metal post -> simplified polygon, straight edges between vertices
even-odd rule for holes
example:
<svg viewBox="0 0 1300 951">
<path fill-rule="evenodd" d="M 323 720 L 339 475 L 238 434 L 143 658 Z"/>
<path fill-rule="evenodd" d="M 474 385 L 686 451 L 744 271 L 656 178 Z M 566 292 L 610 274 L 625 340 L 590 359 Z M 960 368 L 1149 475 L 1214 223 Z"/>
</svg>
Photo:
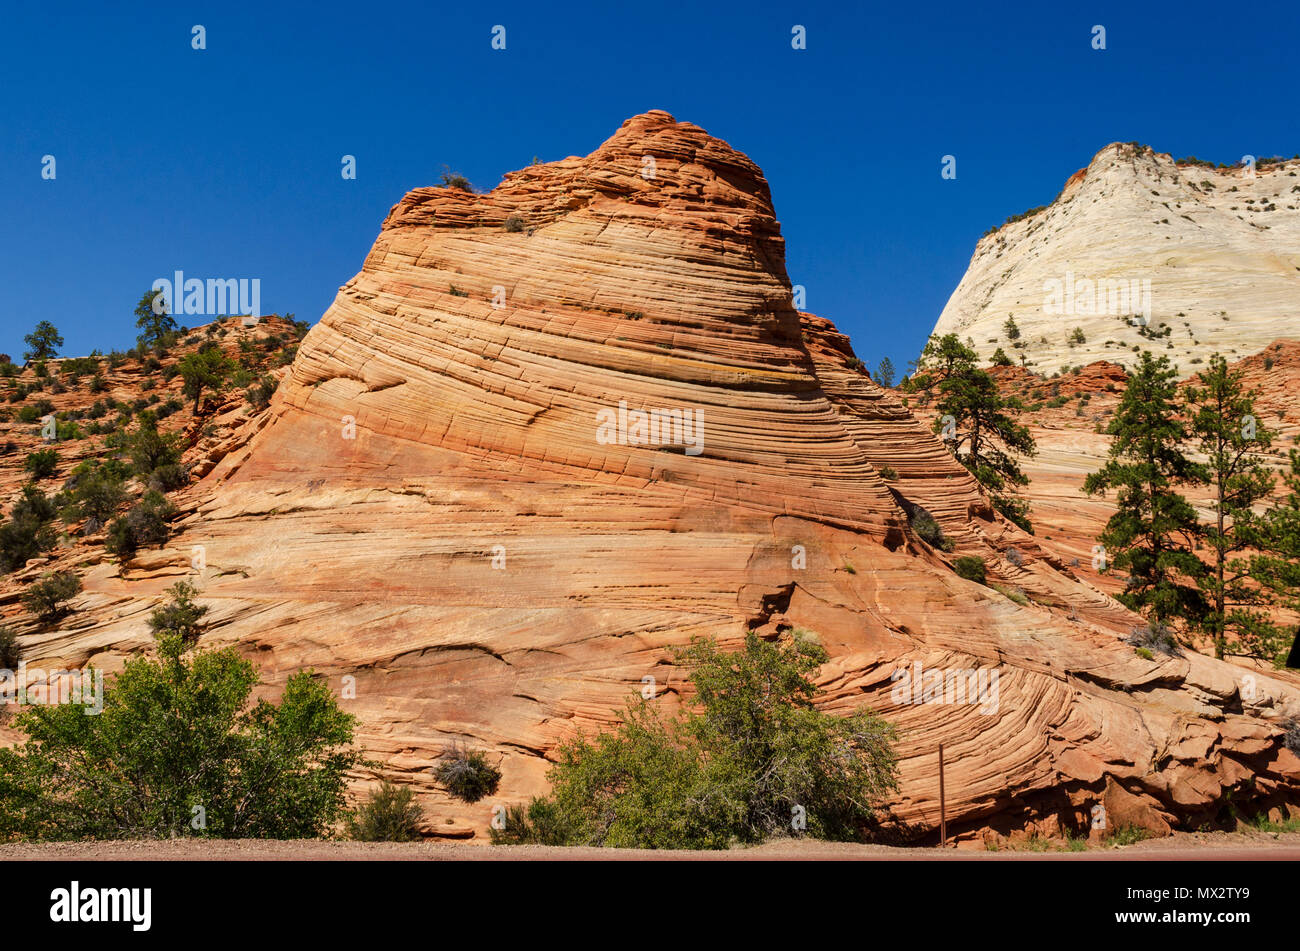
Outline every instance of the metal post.
<svg viewBox="0 0 1300 951">
<path fill-rule="evenodd" d="M 946 805 L 945 788 L 944 765 L 944 748 L 942 742 L 939 745 L 939 786 L 941 841 L 943 849 L 947 847 L 946 824 Z"/>
</svg>

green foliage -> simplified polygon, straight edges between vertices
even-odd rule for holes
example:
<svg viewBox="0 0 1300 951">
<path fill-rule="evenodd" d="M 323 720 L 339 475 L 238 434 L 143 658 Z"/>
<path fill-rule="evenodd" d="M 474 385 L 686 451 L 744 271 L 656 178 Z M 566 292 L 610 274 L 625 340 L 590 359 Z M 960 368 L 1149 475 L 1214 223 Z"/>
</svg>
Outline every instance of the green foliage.
<svg viewBox="0 0 1300 951">
<path fill-rule="evenodd" d="M 954 570 L 962 578 L 982 584 L 986 584 L 986 568 L 984 560 L 978 556 L 969 555 L 956 558 L 953 563 Z"/>
<path fill-rule="evenodd" d="M 69 603 L 81 590 L 81 581 L 74 572 L 62 571 L 45 574 L 40 581 L 32 583 L 24 593 L 22 599 L 24 606 L 40 619 L 48 621 L 58 619 L 67 613 Z"/>
<path fill-rule="evenodd" d="M 878 365 L 876 375 L 876 381 L 881 387 L 893 389 L 895 383 L 895 369 L 890 359 L 886 357 L 881 359 Z"/>
<path fill-rule="evenodd" d="M 504 221 L 504 230 L 511 233 L 518 233 L 525 230 L 525 223 L 522 217 L 518 215 L 511 215 Z"/>
<path fill-rule="evenodd" d="M 245 398 L 248 404 L 255 410 L 260 411 L 267 408 L 277 388 L 277 382 L 274 376 L 266 374 L 261 377 L 257 383 L 245 391 Z"/>
<path fill-rule="evenodd" d="M 21 496 L 14 506 L 9 517 L 0 527 L 0 570 L 8 573 L 23 567 L 28 560 L 36 557 L 54 546 L 56 534 L 50 524 L 57 514 L 55 505 L 36 486 L 29 484 L 23 487 Z"/>
<path fill-rule="evenodd" d="M 163 545 L 169 534 L 168 520 L 176 514 L 176 510 L 161 493 L 150 489 L 143 497 L 126 515 L 116 519 L 110 524 L 105 546 L 110 553 L 124 559 L 132 556 L 142 547 Z"/>
<path fill-rule="evenodd" d="M 180 439 L 177 435 L 159 431 L 157 424 L 157 416 L 152 410 L 139 413 L 135 430 L 125 435 L 123 445 L 131 459 L 136 472 L 143 476 L 148 476 L 161 467 L 179 464 L 181 457 Z"/>
<path fill-rule="evenodd" d="M 1076 326 L 1067 339 L 1068 344 L 1072 347 L 1086 343 L 1086 338 L 1081 327 Z"/>
<path fill-rule="evenodd" d="M 349 838 L 359 841 L 401 842 L 418 840 L 420 836 L 419 829 L 424 813 L 414 799 L 412 789 L 408 786 L 398 786 L 383 780 L 377 789 L 372 790 L 368 798 L 348 821 L 347 830 Z"/>
<path fill-rule="evenodd" d="M 740 652 L 722 653 L 712 640 L 695 640 L 677 659 L 691 666 L 698 710 L 666 718 L 652 701 L 641 699 L 629 705 L 617 730 L 564 744 L 550 773 L 551 795 L 508 811 L 504 830 L 493 831 L 493 841 L 659 848 L 722 848 L 802 831 L 817 838 L 860 840 L 877 821 L 878 804 L 898 786 L 892 727 L 865 708 L 845 717 L 821 712 L 812 704 L 818 690 L 810 677 L 828 657 L 814 642 L 798 635 L 773 644 L 750 632 Z"/>
<path fill-rule="evenodd" d="M 941 527 L 929 512 L 918 505 L 913 505 L 909 514 L 909 522 L 915 534 L 928 544 L 942 551 L 949 552 L 955 547 L 953 542 L 944 535 Z"/>
<path fill-rule="evenodd" d="M 879 473 L 883 481 L 896 481 L 898 478 L 898 471 L 891 466 L 885 465 L 880 468 Z"/>
<path fill-rule="evenodd" d="M 193 599 L 198 593 L 197 589 L 189 582 L 181 581 L 172 585 L 168 590 L 170 601 L 152 611 L 149 620 L 149 626 L 155 637 L 177 637 L 187 648 L 196 644 L 205 629 L 201 619 L 208 613 L 208 606 L 195 604 Z"/>
<path fill-rule="evenodd" d="M 59 459 L 57 451 L 51 448 L 31 452 L 26 458 L 24 465 L 25 471 L 29 473 L 34 481 L 47 478 L 53 475 L 57 470 Z"/>
<path fill-rule="evenodd" d="M 188 354 L 178 362 L 177 369 L 184 381 L 183 393 L 194 400 L 194 414 L 199 414 L 202 396 L 205 391 L 218 392 L 224 388 L 227 377 L 236 369 L 236 365 L 215 345 Z"/>
<path fill-rule="evenodd" d="M 435 771 L 435 777 L 455 797 L 471 804 L 496 792 L 502 773 L 487 761 L 485 754 L 480 751 L 471 751 L 459 746 L 455 746 L 445 754 Z"/>
<path fill-rule="evenodd" d="M 1282 476 L 1286 493 L 1279 503 L 1252 524 L 1253 542 L 1258 551 L 1251 556 L 1249 571 L 1252 579 L 1260 585 L 1268 603 L 1295 612 L 1300 611 L 1300 450 L 1290 449 L 1289 454 L 1289 470 Z M 1245 652 L 1270 661 L 1277 667 L 1283 666 L 1295 634 L 1294 629 L 1283 628 L 1270 618 L 1256 612 L 1242 612 L 1234 619 L 1239 623 L 1237 647 Z"/>
<path fill-rule="evenodd" d="M 1013 365 L 1013 361 L 1008 357 L 1003 349 L 999 346 L 995 351 L 992 357 L 992 364 L 995 366 L 1009 366 Z"/>
<path fill-rule="evenodd" d="M 52 323 L 47 320 L 42 320 L 36 326 L 32 332 L 24 336 L 24 341 L 30 349 L 26 352 L 24 357 L 26 361 L 43 361 L 57 356 L 58 348 L 64 345 L 64 340 Z"/>
<path fill-rule="evenodd" d="M 16 670 L 21 659 L 21 651 L 17 641 L 17 635 L 8 625 L 0 625 L 0 668 L 8 670 Z"/>
<path fill-rule="evenodd" d="M 1190 460 L 1183 452 L 1188 433 L 1177 398 L 1177 375 L 1166 357 L 1155 358 L 1143 350 L 1138 367 L 1131 374 L 1118 407 L 1105 432 L 1113 437 L 1106 466 L 1088 476 L 1083 487 L 1091 495 L 1116 489 L 1117 508 L 1099 538 L 1109 552 L 1111 565 L 1129 570 L 1125 589 L 1118 599 L 1134 610 L 1148 610 L 1158 622 L 1180 617 L 1193 623 L 1205 616 L 1206 602 L 1197 584 L 1206 569 L 1193 550 L 1200 523 L 1193 508 L 1177 489 L 1206 482 L 1206 467 Z"/>
<path fill-rule="evenodd" d="M 64 486 L 65 505 L 63 518 L 70 522 L 85 518 L 87 531 L 96 531 L 112 517 L 126 500 L 127 494 L 125 486 L 128 470 L 123 464 L 114 459 L 103 462 L 89 461 L 78 464 Z"/>
<path fill-rule="evenodd" d="M 1021 332 L 1018 326 L 1012 317 L 1008 317 L 1003 326 L 1003 330 L 1008 339 L 1013 341 L 1018 340 L 1021 336 Z"/>
<path fill-rule="evenodd" d="M 441 182 L 444 187 L 456 189 L 473 193 L 473 188 L 469 180 L 462 175 L 453 172 L 449 169 L 441 175 Z"/>
<path fill-rule="evenodd" d="M 350 749 L 355 719 L 339 710 L 330 689 L 305 670 L 288 679 L 279 705 L 262 699 L 249 708 L 250 693 L 258 681 L 253 665 L 231 648 L 208 652 L 190 651 L 180 637 L 165 631 L 156 636 L 157 657 L 132 657 L 113 683 L 105 685 L 102 713 L 88 717 L 82 704 L 35 705 L 15 719 L 27 739 L 19 748 L 0 750 L 0 838 L 69 840 L 189 836 L 256 838 L 324 837 L 346 813 L 346 772 L 358 763 L 358 753 Z"/>
<path fill-rule="evenodd" d="M 170 312 L 171 308 L 162 291 L 150 289 L 142 295 L 133 312 L 136 318 L 136 327 L 141 331 L 136 340 L 142 349 L 152 349 L 170 341 L 176 334 L 177 325 Z"/>
<path fill-rule="evenodd" d="M 915 388 L 924 390 L 937 389 L 935 433 L 943 433 L 946 447 L 986 490 L 994 507 L 1007 518 L 1027 531 L 1032 531 L 1027 504 L 1017 496 L 1018 490 L 1030 482 L 1019 466 L 1019 456 L 1034 456 L 1036 445 L 1027 427 L 1016 422 L 1012 414 L 1018 412 L 1018 403 L 1002 398 L 992 375 L 976 366 L 977 353 L 959 341 L 954 333 L 940 338 L 931 338 L 924 349 L 918 372 L 912 377 Z"/>
<path fill-rule="evenodd" d="M 1252 608 L 1265 602 L 1265 591 L 1251 581 L 1248 551 L 1268 546 L 1254 509 L 1272 495 L 1275 479 L 1261 454 L 1270 448 L 1273 434 L 1258 421 L 1253 407 L 1257 391 L 1245 391 L 1243 370 L 1230 370 L 1224 357 L 1216 353 L 1211 357 L 1209 367 L 1198 374 L 1198 386 L 1188 390 L 1186 415 L 1190 417 L 1189 433 L 1206 459 L 1206 470 L 1213 494 L 1211 521 L 1201 530 L 1204 543 L 1211 551 L 1210 567 L 1199 580 L 1209 602 L 1204 626 L 1214 639 L 1216 657 L 1223 658 L 1231 640 L 1236 647 L 1251 650 L 1257 625 L 1272 623 L 1266 615 Z"/>
</svg>

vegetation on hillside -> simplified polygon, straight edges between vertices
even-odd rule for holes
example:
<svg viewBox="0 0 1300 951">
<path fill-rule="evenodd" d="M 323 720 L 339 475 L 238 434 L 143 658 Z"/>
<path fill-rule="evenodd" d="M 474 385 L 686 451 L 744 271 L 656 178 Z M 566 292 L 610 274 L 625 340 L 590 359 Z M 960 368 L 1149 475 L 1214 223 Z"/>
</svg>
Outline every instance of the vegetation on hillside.
<svg viewBox="0 0 1300 951">
<path fill-rule="evenodd" d="M 552 792 L 508 811 L 503 828 L 493 830 L 493 842 L 652 848 L 717 848 L 760 842 L 773 836 L 800 835 L 839 840 L 861 840 L 879 824 L 879 803 L 898 786 L 893 728 L 866 708 L 843 717 L 817 710 L 813 703 L 818 691 L 811 677 L 828 656 L 811 638 L 799 633 L 771 643 L 750 632 L 739 652 L 722 652 L 712 640 L 696 640 L 676 658 L 691 668 L 695 708 L 669 717 L 657 700 L 639 699 L 628 706 L 617 730 L 565 743 L 548 775 Z"/>
</svg>

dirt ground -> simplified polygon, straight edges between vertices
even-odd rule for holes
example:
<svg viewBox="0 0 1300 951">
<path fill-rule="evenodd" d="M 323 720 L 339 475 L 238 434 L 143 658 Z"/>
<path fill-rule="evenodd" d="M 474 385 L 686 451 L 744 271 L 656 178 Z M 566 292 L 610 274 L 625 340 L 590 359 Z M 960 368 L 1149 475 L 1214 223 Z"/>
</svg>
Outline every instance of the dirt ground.
<svg viewBox="0 0 1300 951">
<path fill-rule="evenodd" d="M 429 841 L 410 843 L 368 843 L 314 840 L 284 841 L 246 840 L 141 840 L 81 843 L 0 844 L 0 861 L 145 861 L 168 860 L 201 861 L 535 861 L 615 860 L 624 861 L 852 861 L 856 860 L 911 861 L 919 860 L 994 861 L 1040 860 L 1057 861 L 1141 861 L 1145 860 L 1236 861 L 1247 860 L 1300 861 L 1300 833 L 1270 833 L 1251 830 L 1240 832 L 1183 833 L 1120 847 L 1095 847 L 1079 852 L 1018 850 L 982 851 L 929 848 L 906 848 L 797 840 L 774 841 L 758 847 L 720 851 L 665 851 L 525 846 L 510 847 Z"/>
</svg>

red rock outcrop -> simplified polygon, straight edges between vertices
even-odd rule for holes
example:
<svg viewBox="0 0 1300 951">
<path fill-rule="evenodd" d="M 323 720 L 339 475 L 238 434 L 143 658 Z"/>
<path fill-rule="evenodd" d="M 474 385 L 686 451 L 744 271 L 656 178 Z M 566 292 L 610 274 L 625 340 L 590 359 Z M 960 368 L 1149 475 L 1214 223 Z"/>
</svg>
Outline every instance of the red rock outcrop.
<svg viewBox="0 0 1300 951">
<path fill-rule="evenodd" d="M 495 806 L 544 791 L 548 756 L 563 739 L 612 724 L 627 697 L 651 684 L 671 704 L 684 683 L 668 649 L 701 634 L 735 643 L 747 628 L 815 630 L 832 657 L 821 674 L 833 711 L 870 703 L 898 725 L 903 786 L 893 811 L 922 834 L 938 826 L 936 745 L 946 743 L 949 826 L 969 835 L 1036 822 L 1086 824 L 1111 784 L 1124 787 L 1126 810 L 1183 821 L 1212 812 L 1225 790 L 1295 791 L 1300 762 L 1280 745 L 1279 716 L 1300 711 L 1300 692 L 1261 674 L 1245 699 L 1235 669 L 1195 655 L 1146 661 L 1120 640 L 1138 620 L 1019 530 L 996 517 L 976 484 L 902 402 L 859 371 L 848 342 L 828 321 L 795 311 L 769 188 L 754 162 L 699 128 L 654 111 L 631 119 L 593 154 L 515 171 L 488 195 L 447 188 L 416 188 L 392 209 L 362 269 L 306 338 L 272 405 L 181 501 L 187 513 L 171 545 L 124 567 L 92 565 L 73 629 L 43 637 L 27 649 L 69 663 L 111 665 L 148 642 L 143 618 L 200 547 L 206 564 L 199 581 L 214 624 L 204 643 L 235 643 L 257 660 L 270 691 L 303 666 L 327 676 L 362 722 L 360 739 L 391 776 L 417 787 L 435 835 L 483 836 Z M 431 776 L 438 755 L 454 741 L 485 749 L 504 771 L 500 795 L 471 806 L 450 799 Z M 890 676 L 921 671 L 996 671 L 975 702 L 922 703 Z M 682 412 L 697 428 L 639 439 L 635 411 Z M 931 512 L 954 543 L 951 553 L 926 544 L 909 526 L 917 507 Z M 957 577 L 951 560 L 978 554 L 1010 595 Z"/>
</svg>

